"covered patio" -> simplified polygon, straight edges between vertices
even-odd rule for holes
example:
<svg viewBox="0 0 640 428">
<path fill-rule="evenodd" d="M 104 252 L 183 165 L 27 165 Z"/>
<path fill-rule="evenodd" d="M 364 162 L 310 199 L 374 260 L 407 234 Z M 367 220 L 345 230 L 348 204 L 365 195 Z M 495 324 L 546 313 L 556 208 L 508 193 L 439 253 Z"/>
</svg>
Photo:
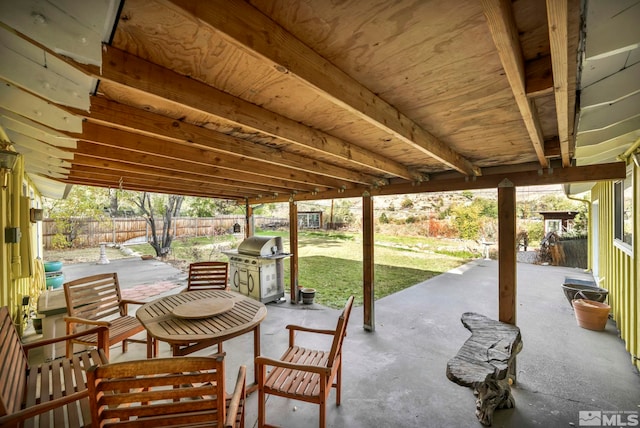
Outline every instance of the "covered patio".
<svg viewBox="0 0 640 428">
<path fill-rule="evenodd" d="M 329 421 L 332 426 L 474 426 L 472 392 L 446 380 L 445 365 L 469 335 L 458 320 L 464 311 L 477 311 L 522 328 L 524 348 L 517 365 L 516 409 L 496 414 L 496 426 L 576 426 L 578 410 L 636 410 L 638 402 L 638 379 L 631 365 L 638 362 L 638 192 L 640 132 L 638 128 L 639 4 L 631 1 L 491 0 L 369 2 L 279 1 L 109 0 L 92 7 L 80 2 L 37 1 L 20 3 L 0 0 L 2 53 L 6 60 L 0 72 L 0 146 L 12 165 L 3 169 L 0 196 L 0 226 L 7 236 L 0 250 L 0 302 L 19 318 L 20 303 L 30 286 L 38 286 L 32 265 L 42 249 L 35 212 L 42 208 L 42 196 L 64 198 L 74 185 L 234 200 L 246 210 L 246 234 L 252 235 L 252 209 L 263 203 L 287 202 L 294 225 L 300 201 L 362 197 L 363 306 L 353 314 L 346 346 L 344 402 L 340 409 L 330 408 Z M 463 273 L 450 273 L 375 303 L 374 200 L 376 196 L 487 188 L 498 190 L 499 262 L 476 261 Z M 590 198 L 591 267 L 606 288 L 629 354 L 611 325 L 604 334 L 580 330 L 558 287 L 570 270 L 516 265 L 516 187 L 565 183 L 568 195 L 593 189 Z M 336 320 L 333 311 L 295 311 L 287 304 L 273 309 L 263 329 L 263 352 L 274 357 L 282 351 L 285 323 Z M 269 418 L 288 426 L 307 426 L 316 412 L 301 405 L 271 401 Z M 297 228 L 291 231 L 291 300 L 297 299 L 298 275 Z M 229 345 L 230 371 L 240 352 Z"/>
<path fill-rule="evenodd" d="M 438 427 L 449 426 L 464 427 L 481 426 L 474 415 L 475 401 L 471 389 L 451 383 L 445 375 L 447 361 L 455 355 L 470 334 L 459 321 L 463 312 L 472 311 L 495 317 L 498 305 L 496 286 L 498 267 L 497 261 L 481 259 L 377 301 L 375 334 L 364 330 L 359 322 L 364 308 L 354 308 L 344 348 L 343 398 L 341 407 L 335 407 L 335 392 L 330 395 L 327 419 L 329 427 Z M 630 361 L 614 322 L 610 320 L 602 333 L 580 328 L 560 287 L 566 278 L 591 279 L 591 275 L 579 269 L 518 263 L 518 325 L 522 331 L 523 347 L 517 359 L 517 383 L 512 389 L 517 403 L 514 409 L 495 411 L 493 427 L 557 427 L 578 426 L 579 411 L 637 412 L 640 401 L 640 376 Z M 291 323 L 317 327 L 334 327 L 339 311 L 313 305 L 294 305 L 286 303 L 268 305 L 268 314 L 261 326 L 262 355 L 277 357 L 286 348 L 287 334 L 284 326 Z M 267 402 L 269 422 L 285 427 L 317 426 L 317 406 L 270 396 Z M 248 379 L 252 378 L 252 335 L 245 335 L 225 343 L 228 382 L 232 380 L 240 363 L 249 367 Z M 144 346 L 133 344 L 124 355 L 118 346 L 112 348 L 111 361 L 145 358 Z M 249 397 L 246 412 L 248 428 L 257 425 L 257 392 Z M 168 356 L 168 347 L 160 346 L 161 355 Z M 135 264 L 127 262 L 123 277 Z M 204 355 L 214 352 L 214 347 L 197 353 Z M 84 269 L 94 268 L 88 263 Z M 75 274 L 82 274 L 78 266 Z"/>
</svg>

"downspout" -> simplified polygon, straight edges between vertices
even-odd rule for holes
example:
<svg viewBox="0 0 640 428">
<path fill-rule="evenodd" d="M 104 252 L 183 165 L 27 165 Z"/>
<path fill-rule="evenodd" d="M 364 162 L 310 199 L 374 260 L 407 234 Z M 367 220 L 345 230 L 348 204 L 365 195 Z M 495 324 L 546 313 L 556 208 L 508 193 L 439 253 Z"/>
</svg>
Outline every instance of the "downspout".
<svg viewBox="0 0 640 428">
<path fill-rule="evenodd" d="M 591 229 L 593 227 L 592 216 L 592 204 L 591 200 L 578 198 L 573 197 L 568 194 L 568 187 L 565 186 L 565 195 L 568 199 L 586 204 L 587 207 L 588 223 Z M 587 255 L 588 257 L 587 270 L 593 272 L 592 259 L 592 249 L 593 244 L 592 239 L 593 233 L 588 233 L 588 242 Z"/>
<path fill-rule="evenodd" d="M 12 190 L 10 198 L 11 200 L 11 217 L 9 222 L 11 227 L 20 228 L 21 197 L 22 191 L 23 165 L 23 157 L 19 156 L 13 171 L 12 172 Z M 12 280 L 22 276 L 20 243 L 11 243 L 11 264 Z M 29 237 L 25 236 L 20 239 L 28 239 Z"/>
</svg>

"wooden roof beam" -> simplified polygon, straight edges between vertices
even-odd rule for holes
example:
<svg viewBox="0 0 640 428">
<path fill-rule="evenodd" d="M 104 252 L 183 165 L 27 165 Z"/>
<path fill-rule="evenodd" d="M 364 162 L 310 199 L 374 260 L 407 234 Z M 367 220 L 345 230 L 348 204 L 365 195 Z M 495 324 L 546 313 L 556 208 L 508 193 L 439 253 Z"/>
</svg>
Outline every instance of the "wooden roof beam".
<svg viewBox="0 0 640 428">
<path fill-rule="evenodd" d="M 158 156 L 125 150 L 117 150 L 97 144 L 79 140 L 75 155 L 74 164 L 79 162 L 78 156 L 82 155 L 96 159 L 101 163 L 114 162 L 126 163 L 134 166 L 134 171 L 149 168 L 149 165 L 178 173 L 185 171 L 202 175 L 201 183 L 207 183 L 210 177 L 234 180 L 240 182 L 245 181 L 249 183 L 262 184 L 269 186 L 283 187 L 295 191 L 314 191 L 318 189 L 328 189 L 325 187 L 293 182 L 273 177 L 268 177 L 255 173 L 231 171 L 212 166 L 204 165 L 176 159 L 168 159 Z"/>
<path fill-rule="evenodd" d="M 539 162 L 542 167 L 548 167 L 548 162 L 544 152 L 544 141 L 538 116 L 533 102 L 527 95 L 525 85 L 525 77 L 524 62 L 510 0 L 481 0 L 485 17 L 502 63 L 503 67 L 531 140 Z"/>
<path fill-rule="evenodd" d="M 98 173 L 106 175 L 118 175 L 126 178 L 146 180 L 151 177 L 174 181 L 181 181 L 195 185 L 202 186 L 204 182 L 208 186 L 222 189 L 237 189 L 241 187 L 259 194 L 286 193 L 290 192 L 290 189 L 262 184 L 248 183 L 229 179 L 207 176 L 185 172 L 179 173 L 169 170 L 147 166 L 143 167 L 112 161 L 107 162 L 87 157 L 77 156 L 77 160 L 72 171 L 68 172 L 68 176 L 74 176 L 78 177 L 82 174 L 87 174 Z"/>
<path fill-rule="evenodd" d="M 315 194 L 299 194 L 293 196 L 294 201 L 362 197 L 365 192 L 371 196 L 384 196 L 393 195 L 484 189 L 496 188 L 505 178 L 513 182 L 516 187 L 528 186 L 602 181 L 622 179 L 626 176 L 626 162 L 615 162 L 611 163 L 582 166 L 573 166 L 566 168 L 552 168 L 511 171 L 500 167 L 483 169 L 483 175 L 479 177 L 467 177 L 441 178 L 434 176 L 431 180 L 420 183 L 410 183 L 392 184 L 388 186 L 376 188 L 359 187 L 342 191 L 332 190 Z M 289 197 L 274 198 L 273 202 L 284 202 L 289 201 Z M 257 199 L 250 199 L 248 203 L 253 204 L 264 202 Z"/>
<path fill-rule="evenodd" d="M 397 138 L 446 165 L 466 175 L 481 175 L 481 170 L 461 155 L 385 101 L 318 54 L 275 22 L 245 1 L 239 0 L 219 0 L 204 2 L 196 0 L 169 0 L 221 33 L 236 46 L 272 62 L 274 67 L 310 87 L 320 95 Z"/>
<path fill-rule="evenodd" d="M 142 186 L 136 183 L 132 183 L 97 179 L 69 179 L 62 179 L 56 180 L 68 184 L 81 185 L 110 188 L 117 188 L 127 190 L 143 192 L 147 192 L 151 191 L 155 193 L 173 194 L 189 196 L 202 197 L 225 199 L 230 199 L 238 201 L 243 199 L 243 196 L 233 195 L 215 191 L 211 192 L 202 191 L 202 188 L 185 188 L 171 185 L 171 183 L 165 182 L 153 187 L 152 191 L 147 184 Z"/>
<path fill-rule="evenodd" d="M 569 139 L 572 133 L 569 127 L 569 107 L 568 84 L 569 73 L 568 28 L 568 11 L 567 0 L 546 0 L 552 63 L 555 101 L 562 162 L 563 167 L 570 167 L 571 157 Z"/>
<path fill-rule="evenodd" d="M 224 194 L 236 198 L 240 195 L 252 195 L 256 198 L 261 192 L 249 192 L 243 188 L 228 188 L 195 182 L 187 180 L 175 179 L 168 181 L 162 177 L 155 176 L 133 175 L 131 174 L 121 175 L 116 172 L 107 170 L 77 171 L 74 170 L 66 177 L 71 180 L 81 179 L 90 180 L 101 180 L 121 184 L 128 183 L 150 189 L 155 189 L 159 187 L 167 187 L 182 188 L 205 193 L 214 192 L 218 194 Z"/>
<path fill-rule="evenodd" d="M 264 133 L 297 145 L 324 153 L 339 159 L 377 170 L 383 173 L 408 179 L 419 179 L 421 175 L 399 163 L 321 131 L 306 126 L 300 123 L 228 94 L 199 81 L 180 74 L 105 44 L 103 51 L 103 64 L 101 68 L 76 62 L 68 58 L 63 58 L 75 67 L 96 78 L 123 85 L 162 98 L 191 109 L 205 113 L 254 131 Z"/>
<path fill-rule="evenodd" d="M 325 162 L 238 138 L 193 124 L 130 106 L 111 101 L 103 97 L 92 96 L 91 101 L 91 109 L 90 113 L 78 111 L 76 113 L 84 116 L 91 122 L 112 126 L 125 130 L 141 132 L 182 143 L 187 144 L 191 147 L 199 147 L 208 149 L 212 151 L 236 157 L 240 157 L 275 165 L 279 165 L 303 171 L 352 182 L 367 183 L 375 182 L 377 177 L 370 175 L 362 174 Z"/>
<path fill-rule="evenodd" d="M 100 144 L 113 149 L 127 150 L 131 152 L 137 152 L 163 158 L 165 163 L 178 159 L 207 166 L 214 166 L 224 169 L 232 170 L 241 173 L 250 172 L 267 177 L 273 177 L 312 185 L 338 188 L 350 183 L 295 169 L 291 169 L 245 158 L 241 156 L 219 153 L 185 144 L 167 141 L 140 134 L 136 134 L 114 128 L 107 127 L 90 122 L 84 122 L 82 134 L 68 134 L 72 137 Z M 359 183 L 365 184 L 366 180 Z"/>
</svg>

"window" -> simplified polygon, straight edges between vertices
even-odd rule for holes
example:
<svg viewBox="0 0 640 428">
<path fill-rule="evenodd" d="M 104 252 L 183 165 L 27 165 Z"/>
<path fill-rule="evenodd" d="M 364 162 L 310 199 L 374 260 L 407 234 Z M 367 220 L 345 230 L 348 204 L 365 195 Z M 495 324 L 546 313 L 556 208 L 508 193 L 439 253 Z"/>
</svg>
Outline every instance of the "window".
<svg viewBox="0 0 640 428">
<path fill-rule="evenodd" d="M 632 169 L 628 168 L 625 180 L 614 183 L 614 234 L 615 240 L 623 247 L 631 251 L 633 239 L 633 200 Z"/>
</svg>

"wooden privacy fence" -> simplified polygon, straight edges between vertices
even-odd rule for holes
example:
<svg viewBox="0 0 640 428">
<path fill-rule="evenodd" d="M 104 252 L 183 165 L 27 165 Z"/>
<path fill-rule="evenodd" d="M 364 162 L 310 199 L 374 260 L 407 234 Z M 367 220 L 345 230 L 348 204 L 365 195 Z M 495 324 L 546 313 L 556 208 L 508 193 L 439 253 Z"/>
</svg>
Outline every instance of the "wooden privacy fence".
<svg viewBox="0 0 640 428">
<path fill-rule="evenodd" d="M 151 240 L 151 229 L 145 219 L 137 217 L 138 218 L 107 218 L 103 219 L 83 218 L 72 218 L 69 223 L 71 226 L 70 230 L 63 233 L 72 246 L 77 248 L 98 246 L 102 243 L 122 244 L 127 243 L 144 243 Z M 244 229 L 244 216 L 231 215 L 202 218 L 184 217 L 174 218 L 171 225 L 173 236 L 177 238 L 186 237 L 212 236 L 233 233 L 233 226 L 237 223 Z M 53 237 L 59 232 L 55 220 L 46 219 L 42 221 L 43 229 L 43 242 L 45 249 L 53 249 Z M 271 223 L 274 219 L 255 216 L 254 221 L 256 227 Z M 162 233 L 163 219 L 157 219 L 156 228 L 158 235 Z"/>
</svg>

